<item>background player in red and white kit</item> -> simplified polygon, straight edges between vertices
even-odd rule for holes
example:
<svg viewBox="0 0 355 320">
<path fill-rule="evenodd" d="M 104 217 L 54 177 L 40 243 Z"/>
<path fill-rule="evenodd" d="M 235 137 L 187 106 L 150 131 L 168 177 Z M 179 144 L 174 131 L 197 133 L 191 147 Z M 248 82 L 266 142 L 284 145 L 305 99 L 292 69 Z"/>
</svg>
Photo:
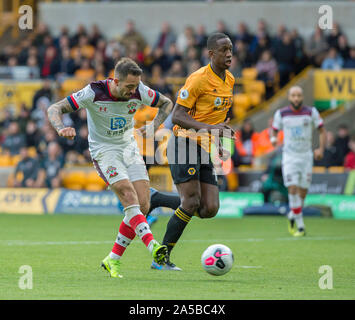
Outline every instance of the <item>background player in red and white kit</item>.
<svg viewBox="0 0 355 320">
<path fill-rule="evenodd" d="M 172 109 L 172 103 L 169 99 L 144 85 L 141 81 L 142 71 L 136 63 L 130 59 L 124 57 L 116 64 L 114 72 L 114 79 L 108 79 L 91 83 L 84 88 L 49 107 L 48 112 L 48 118 L 59 135 L 73 140 L 76 135 L 74 128 L 64 126 L 60 115 L 86 107 L 89 133 L 89 149 L 95 168 L 99 174 L 116 194 L 124 208 L 125 216 L 120 226 L 117 238 L 111 252 L 102 262 L 102 266 L 109 272 L 112 277 L 122 277 L 119 273 L 120 259 L 126 248 L 137 234 L 148 248 L 157 263 L 164 264 L 167 251 L 167 247 L 159 244 L 154 238 L 144 215 L 148 213 L 150 204 L 149 179 L 143 158 L 140 154 L 133 133 L 133 116 L 141 104 L 159 108 L 158 112 L 151 125 L 151 130 L 146 126 L 139 129 L 144 136 L 148 131 L 155 132 L 167 117 Z"/>
<path fill-rule="evenodd" d="M 289 231 L 292 235 L 297 237 L 305 235 L 305 227 L 302 214 L 302 210 L 307 192 L 311 182 L 313 162 L 312 141 L 313 128 L 319 129 L 319 148 L 314 151 L 314 158 L 317 160 L 322 159 L 324 151 L 326 138 L 326 132 L 323 126 L 323 122 L 316 108 L 303 105 L 303 89 L 297 85 L 289 89 L 288 97 L 290 105 L 276 111 L 273 121 L 273 133 L 271 139 L 272 144 L 276 146 L 277 140 L 276 133 L 280 130 L 284 130 L 284 143 L 282 152 L 282 170 L 285 187 L 288 187 L 290 211 L 288 215 L 289 225 Z M 297 226 L 296 230 L 295 221 Z"/>
</svg>

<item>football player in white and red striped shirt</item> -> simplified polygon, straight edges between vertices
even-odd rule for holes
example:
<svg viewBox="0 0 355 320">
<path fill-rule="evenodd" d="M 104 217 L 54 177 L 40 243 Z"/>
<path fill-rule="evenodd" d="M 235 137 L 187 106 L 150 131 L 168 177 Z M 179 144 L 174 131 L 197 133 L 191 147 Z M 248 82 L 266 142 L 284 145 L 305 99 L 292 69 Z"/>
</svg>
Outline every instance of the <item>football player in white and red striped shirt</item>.
<svg viewBox="0 0 355 320">
<path fill-rule="evenodd" d="M 144 85 L 141 81 L 142 71 L 136 63 L 128 58 L 123 58 L 116 64 L 114 72 L 114 79 L 108 79 L 91 83 L 84 88 L 49 107 L 48 112 L 48 118 L 59 135 L 73 140 L 76 135 L 75 128 L 65 127 L 61 118 L 62 114 L 74 111 L 84 107 L 87 111 L 87 118 L 89 134 L 89 148 L 94 165 L 98 173 L 111 189 L 118 197 L 124 208 L 125 216 L 119 228 L 119 232 L 111 252 L 102 262 L 102 266 L 109 272 L 112 277 L 121 277 L 119 272 L 120 260 L 125 250 L 137 234 L 151 253 L 157 263 L 164 264 L 167 252 L 167 247 L 158 243 L 154 238 L 144 215 L 148 213 L 150 204 L 149 179 L 143 158 L 139 152 L 138 147 L 133 135 L 133 116 L 141 104 L 159 108 L 158 112 L 152 123 L 150 128 L 155 132 L 167 117 L 172 109 L 172 103 L 169 99 Z M 139 129 L 144 136 L 150 130 L 145 126 Z"/>
</svg>

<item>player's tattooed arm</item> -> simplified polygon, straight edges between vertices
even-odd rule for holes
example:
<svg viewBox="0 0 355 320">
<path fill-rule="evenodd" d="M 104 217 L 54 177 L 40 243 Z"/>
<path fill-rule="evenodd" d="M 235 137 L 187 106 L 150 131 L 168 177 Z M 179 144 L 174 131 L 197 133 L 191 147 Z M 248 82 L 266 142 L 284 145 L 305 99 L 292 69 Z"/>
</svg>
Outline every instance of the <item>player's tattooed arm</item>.
<svg viewBox="0 0 355 320">
<path fill-rule="evenodd" d="M 159 99 L 155 107 L 159 109 L 157 114 L 153 120 L 154 124 L 154 131 L 156 131 L 159 127 L 165 120 L 171 112 L 173 107 L 173 104 L 171 100 L 165 96 L 161 94 L 160 93 Z"/>
<path fill-rule="evenodd" d="M 138 129 L 138 132 L 144 137 L 152 137 L 161 124 L 163 123 L 170 113 L 172 109 L 173 105 L 170 99 L 160 94 L 159 99 L 157 103 L 154 107 L 159 108 L 159 109 L 157 114 L 151 123 L 142 127 Z"/>
<path fill-rule="evenodd" d="M 66 127 L 63 123 L 62 118 L 62 114 L 72 112 L 73 110 L 70 104 L 66 98 L 65 99 L 58 101 L 60 102 L 55 103 L 49 107 L 47 111 L 48 119 L 52 125 L 53 127 L 57 132 L 59 136 L 62 136 L 73 140 L 76 134 L 74 128 Z"/>
</svg>

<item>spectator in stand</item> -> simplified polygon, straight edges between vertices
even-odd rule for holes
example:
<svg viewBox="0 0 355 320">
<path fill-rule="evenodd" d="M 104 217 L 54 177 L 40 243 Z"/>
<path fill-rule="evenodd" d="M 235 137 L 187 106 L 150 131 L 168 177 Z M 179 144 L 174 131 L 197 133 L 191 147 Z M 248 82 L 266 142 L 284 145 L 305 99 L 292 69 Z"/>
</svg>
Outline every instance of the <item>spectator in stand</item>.
<svg viewBox="0 0 355 320">
<path fill-rule="evenodd" d="M 234 47 L 234 51 L 236 56 L 237 56 L 238 60 L 243 68 L 250 67 L 252 63 L 252 57 L 249 52 L 248 49 L 248 45 L 242 41 L 240 40 L 239 40 L 235 43 Z"/>
<path fill-rule="evenodd" d="M 337 136 L 335 140 L 334 145 L 336 149 L 337 160 L 335 165 L 339 166 L 343 166 L 345 156 L 346 156 L 349 151 L 349 130 L 347 125 L 345 124 L 340 124 L 337 129 Z"/>
<path fill-rule="evenodd" d="M 98 25 L 97 24 L 93 24 L 91 27 L 91 29 L 89 35 L 89 44 L 93 46 L 94 48 L 97 47 L 98 43 L 101 39 L 104 39 L 104 37 Z"/>
<path fill-rule="evenodd" d="M 26 143 L 27 147 L 38 147 L 42 138 L 43 133 L 41 131 L 37 126 L 35 122 L 36 121 L 30 120 L 27 122 L 26 129 L 26 135 L 25 133 L 26 139 Z"/>
<path fill-rule="evenodd" d="M 187 74 L 189 74 L 189 75 L 196 71 L 202 67 L 200 61 L 196 59 L 194 60 L 193 60 L 187 63 Z"/>
<path fill-rule="evenodd" d="M 85 80 L 89 83 L 89 82 L 94 80 L 95 78 L 95 70 L 91 67 L 90 60 L 88 59 L 83 59 L 80 68 L 74 73 L 74 77 Z"/>
<path fill-rule="evenodd" d="M 314 165 L 317 166 L 323 166 L 327 168 L 333 166 L 338 166 L 337 159 L 338 158 L 336 146 L 334 145 L 335 141 L 335 137 L 333 133 L 331 131 L 327 131 L 327 133 L 326 138 L 327 136 L 326 144 L 323 157 L 321 160 L 314 160 Z"/>
<path fill-rule="evenodd" d="M 78 45 L 80 37 L 84 35 L 85 37 L 87 34 L 87 32 L 85 26 L 81 24 L 80 23 L 77 27 L 77 31 L 74 34 L 70 39 L 70 47 L 74 47 Z"/>
<path fill-rule="evenodd" d="M 340 35 L 338 38 L 338 51 L 342 58 L 345 60 L 349 58 L 349 48 L 348 41 L 345 35 Z"/>
<path fill-rule="evenodd" d="M 351 47 L 353 48 L 350 48 L 349 53 L 349 58 L 345 60 L 345 62 L 343 68 L 351 69 L 355 69 L 355 47 Z"/>
<path fill-rule="evenodd" d="M 333 23 L 332 29 L 331 29 L 329 34 L 327 35 L 326 39 L 329 47 L 334 47 L 338 49 L 338 42 L 339 38 L 342 34 L 341 30 L 340 29 L 339 24 L 335 22 L 336 23 Z"/>
<path fill-rule="evenodd" d="M 19 126 L 19 131 L 21 134 L 25 134 L 26 132 L 26 128 L 27 124 L 30 119 L 30 112 L 28 108 L 27 108 L 25 104 L 22 104 L 20 110 L 20 112 L 16 120 Z"/>
<path fill-rule="evenodd" d="M 49 35 L 50 35 L 50 33 L 47 25 L 43 23 L 40 22 L 34 32 L 33 46 L 39 47 L 43 45 L 45 37 Z"/>
<path fill-rule="evenodd" d="M 42 97 L 47 97 L 51 102 L 54 94 L 53 91 L 51 87 L 52 86 L 51 81 L 47 78 L 48 79 L 44 79 L 42 84 L 42 88 L 35 92 L 34 96 L 33 96 L 31 112 L 36 109 L 38 100 Z"/>
<path fill-rule="evenodd" d="M 283 24 L 279 24 L 281 25 L 278 25 L 276 34 L 273 38 L 272 36 L 272 46 L 275 47 L 281 43 L 282 41 L 283 35 L 288 31 L 285 25 Z"/>
<path fill-rule="evenodd" d="M 2 146 L 3 150 L 13 156 L 19 154 L 20 150 L 20 148 L 24 147 L 26 144 L 26 140 L 24 134 L 21 133 L 20 130 L 19 126 L 17 122 L 14 121 L 9 124 L 7 131 L 5 140 Z"/>
<path fill-rule="evenodd" d="M 42 160 L 38 172 L 38 185 L 41 187 L 54 188 L 58 188 L 62 186 L 63 172 L 64 160 L 61 154 L 61 150 L 59 144 L 56 142 L 51 142 L 48 146 L 47 153 Z"/>
<path fill-rule="evenodd" d="M 291 37 L 290 33 L 286 32 L 283 36 L 281 41 L 275 48 L 275 58 L 278 63 L 278 67 L 280 78 L 280 86 L 282 87 L 289 82 L 291 73 L 294 72 L 295 54 L 295 47 Z"/>
<path fill-rule="evenodd" d="M 305 53 L 309 60 L 311 64 L 312 64 L 317 67 L 321 67 L 321 63 L 325 56 L 328 46 L 327 42 L 322 29 L 317 25 L 315 31 L 310 38 L 306 41 L 304 49 L 305 49 Z"/>
<path fill-rule="evenodd" d="M 347 154 L 345 158 L 344 165 L 345 168 L 349 170 L 355 170 L 355 134 L 351 134 L 353 135 L 350 137 L 348 146 L 350 151 Z"/>
<path fill-rule="evenodd" d="M 302 37 L 299 34 L 297 29 L 293 29 L 290 33 L 293 42 L 295 47 L 296 52 L 295 53 L 295 74 L 297 74 L 303 70 L 308 64 L 308 59 L 304 51 L 304 41 Z"/>
<path fill-rule="evenodd" d="M 69 47 L 64 47 L 61 52 L 61 54 L 60 58 L 54 60 L 52 64 L 51 65 L 51 73 L 56 75 L 59 76 L 67 77 L 68 76 L 72 76 L 78 68 L 71 56 Z"/>
<path fill-rule="evenodd" d="M 180 61 L 182 60 L 182 56 L 178 50 L 177 49 L 176 43 L 172 43 L 169 47 L 167 54 L 167 56 L 169 63 L 170 67 L 171 69 L 171 67 L 175 61 Z"/>
<path fill-rule="evenodd" d="M 51 103 L 49 99 L 47 97 L 43 96 L 37 102 L 36 108 L 31 113 L 31 118 L 35 121 L 37 126 L 40 128 L 46 123 L 47 119 L 47 109 L 50 105 Z"/>
<path fill-rule="evenodd" d="M 90 59 L 88 60 L 93 59 L 95 52 L 95 47 L 89 43 L 89 39 L 87 35 L 81 35 L 79 38 L 79 40 L 78 45 L 72 48 L 71 51 L 71 55 L 73 58 L 76 54 L 76 51 L 80 50 L 81 55 L 85 58 Z"/>
<path fill-rule="evenodd" d="M 50 46 L 46 48 L 44 56 L 43 63 L 41 67 L 41 77 L 49 77 L 53 78 L 54 76 L 53 72 L 52 74 L 51 66 L 54 62 L 56 58 L 57 52 L 56 48 L 54 46 Z"/>
<path fill-rule="evenodd" d="M 331 47 L 328 52 L 328 53 L 326 57 L 322 63 L 321 68 L 327 70 L 340 70 L 342 67 L 344 63 L 343 58 L 339 55 L 337 50 L 335 47 Z"/>
<path fill-rule="evenodd" d="M 19 47 L 20 47 L 20 51 L 18 55 L 18 59 L 19 65 L 25 65 L 27 62 L 29 55 L 29 50 L 32 44 L 30 38 L 26 38 L 22 40 Z"/>
<path fill-rule="evenodd" d="M 178 51 L 182 53 L 183 54 L 187 48 L 189 44 L 190 43 L 195 44 L 196 40 L 195 41 L 195 36 L 193 27 L 189 26 L 186 26 L 183 32 L 179 34 L 176 41 L 176 45 L 178 49 Z"/>
<path fill-rule="evenodd" d="M 242 22 L 238 24 L 237 31 L 236 35 L 233 38 L 233 43 L 236 43 L 237 41 L 241 41 L 247 44 L 248 45 L 250 44 L 253 38 L 253 36 L 249 31 L 247 25 L 243 22 Z"/>
<path fill-rule="evenodd" d="M 265 84 L 266 90 L 266 99 L 269 99 L 273 94 L 273 86 L 278 69 L 278 68 L 277 64 L 275 60 L 272 56 L 270 50 L 265 50 L 262 54 L 255 67 L 256 68 L 258 73 L 257 78 L 258 80 L 262 80 Z"/>
<path fill-rule="evenodd" d="M 185 77 L 186 75 L 182 62 L 183 61 L 177 60 L 175 61 L 174 61 L 170 69 L 167 74 L 167 77 L 171 77 L 176 78 Z"/>
<path fill-rule="evenodd" d="M 168 56 L 161 47 L 158 47 L 154 49 L 153 54 L 153 66 L 155 65 L 159 65 L 163 72 L 164 73 L 168 71 L 171 65 L 171 62 Z"/>
<path fill-rule="evenodd" d="M 46 124 L 42 129 L 41 133 L 42 133 L 40 140 L 37 146 L 36 147 L 37 152 L 42 158 L 46 154 L 48 146 L 51 142 L 57 142 L 58 138 L 57 134 L 49 124 Z"/>
<path fill-rule="evenodd" d="M 268 42 L 266 37 L 265 36 L 261 36 L 258 40 L 258 42 L 254 51 L 253 56 L 253 63 L 256 63 L 260 58 L 263 52 L 269 49 L 270 47 L 269 43 Z"/>
<path fill-rule="evenodd" d="M 161 30 L 155 43 L 154 48 L 160 48 L 164 51 L 163 52 L 167 53 L 171 45 L 171 44 L 175 43 L 176 39 L 176 36 L 168 22 L 164 22 L 161 27 Z"/>
<path fill-rule="evenodd" d="M 14 187 L 28 187 L 32 188 L 41 187 L 40 182 L 38 179 L 38 174 L 40 165 L 38 159 L 32 158 L 28 155 L 28 151 L 26 146 L 22 146 L 19 150 L 20 154 L 20 160 L 17 165 L 14 174 Z"/>
<path fill-rule="evenodd" d="M 251 165 L 253 158 L 255 154 L 255 142 L 257 138 L 258 134 L 254 130 L 252 123 L 249 119 L 245 119 L 243 123 L 241 129 L 236 131 L 235 140 L 235 144 L 236 150 L 239 156 L 239 164 L 244 165 Z"/>
<path fill-rule="evenodd" d="M 136 29 L 135 24 L 133 20 L 128 20 L 126 24 L 126 29 L 120 40 L 121 45 L 122 44 L 126 51 L 128 51 L 130 47 L 131 44 L 134 43 L 137 45 L 138 52 L 142 52 L 143 54 L 145 47 L 146 49 L 146 42 L 144 38 Z"/>
<path fill-rule="evenodd" d="M 237 56 L 235 55 L 232 56 L 232 61 L 229 70 L 233 75 L 236 78 L 240 78 L 241 76 L 242 71 L 242 67 L 239 61 Z"/>
<path fill-rule="evenodd" d="M 87 125 L 82 125 L 79 130 L 78 133 L 78 135 L 75 140 L 75 151 L 79 153 L 78 154 L 83 156 L 85 160 L 85 162 L 92 162 L 89 150 L 88 139 L 88 130 Z"/>
<path fill-rule="evenodd" d="M 200 51 L 203 50 L 204 47 L 206 47 L 207 39 L 208 37 L 205 26 L 204 25 L 200 25 L 197 27 L 196 38 L 196 45 Z"/>
<path fill-rule="evenodd" d="M 224 21 L 220 20 L 217 23 L 217 28 L 216 32 L 223 33 L 227 35 L 231 40 L 232 38 L 232 36 L 229 30 Z"/>
</svg>

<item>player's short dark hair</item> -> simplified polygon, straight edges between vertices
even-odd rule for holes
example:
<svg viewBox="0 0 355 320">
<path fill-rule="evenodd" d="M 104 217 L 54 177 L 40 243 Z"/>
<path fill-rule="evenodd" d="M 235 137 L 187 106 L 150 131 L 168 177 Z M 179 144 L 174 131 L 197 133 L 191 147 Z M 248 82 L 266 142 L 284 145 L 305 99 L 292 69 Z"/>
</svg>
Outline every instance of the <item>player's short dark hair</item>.
<svg viewBox="0 0 355 320">
<path fill-rule="evenodd" d="M 115 66 L 114 71 L 114 76 L 119 79 L 123 80 L 130 74 L 135 76 L 139 76 L 143 73 L 142 69 L 138 66 L 136 62 L 129 58 L 123 58 L 119 60 Z"/>
<path fill-rule="evenodd" d="M 229 38 L 226 34 L 217 32 L 215 33 L 213 33 L 208 37 L 207 42 L 207 48 L 208 50 L 212 50 L 216 49 L 218 40 L 226 38 L 229 39 Z"/>
</svg>

